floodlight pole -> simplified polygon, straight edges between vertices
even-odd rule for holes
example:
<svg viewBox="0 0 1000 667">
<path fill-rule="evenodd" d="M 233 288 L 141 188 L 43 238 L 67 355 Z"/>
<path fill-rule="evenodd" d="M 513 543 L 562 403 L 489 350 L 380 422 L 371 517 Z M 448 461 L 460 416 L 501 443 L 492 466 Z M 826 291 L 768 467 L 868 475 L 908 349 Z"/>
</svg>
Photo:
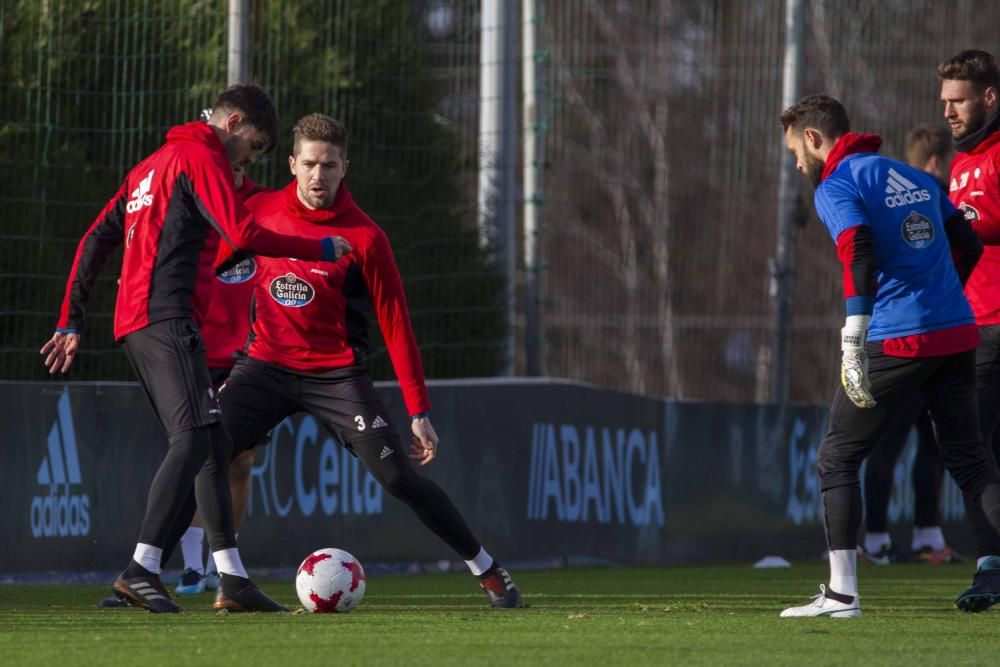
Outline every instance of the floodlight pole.
<svg viewBox="0 0 1000 667">
<path fill-rule="evenodd" d="M 778 228 L 776 252 L 771 264 L 771 295 L 775 303 L 774 335 L 772 349 L 771 402 L 783 405 L 788 402 L 790 369 L 790 346 L 793 311 L 794 274 L 795 268 L 794 246 L 799 204 L 800 177 L 796 172 L 795 158 L 787 151 L 781 150 L 781 157 L 778 194 Z M 786 0 L 786 34 L 783 75 L 782 110 L 796 103 L 801 95 L 801 88 L 804 34 L 804 0 Z"/>
<path fill-rule="evenodd" d="M 246 83 L 249 79 L 249 26 L 250 0 L 228 0 L 228 47 L 227 80 L 228 85 Z"/>
<path fill-rule="evenodd" d="M 543 127 L 540 117 L 538 101 L 539 84 L 537 75 L 539 55 L 536 46 L 536 34 L 539 17 L 536 0 L 522 0 L 522 118 L 523 242 L 525 332 L 524 336 L 525 366 L 526 374 L 530 376 L 544 375 L 543 333 L 541 318 L 541 291 L 542 263 L 539 252 L 540 242 L 538 218 L 543 196 L 541 180 L 541 167 L 543 163 Z"/>
<path fill-rule="evenodd" d="M 516 65 L 514 50 L 517 22 L 517 3 L 512 0 L 481 0 L 481 15 L 478 216 L 481 246 L 493 249 L 496 266 L 503 271 L 506 280 L 505 301 L 507 328 L 504 346 L 504 375 L 513 375 L 515 371 L 516 291 L 516 240 L 515 227 L 516 181 L 515 177 L 517 110 Z"/>
</svg>

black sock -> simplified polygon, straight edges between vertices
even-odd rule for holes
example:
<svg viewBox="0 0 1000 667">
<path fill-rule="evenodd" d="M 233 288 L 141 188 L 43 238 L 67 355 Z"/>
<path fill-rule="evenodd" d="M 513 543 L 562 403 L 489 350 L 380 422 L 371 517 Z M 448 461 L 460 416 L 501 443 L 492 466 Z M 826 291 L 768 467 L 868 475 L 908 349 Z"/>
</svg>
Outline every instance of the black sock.
<svg viewBox="0 0 1000 667">
<path fill-rule="evenodd" d="M 125 579 L 130 579 L 134 578 L 151 576 L 153 574 L 133 559 L 130 562 L 121 576 Z"/>
<path fill-rule="evenodd" d="M 839 593 L 827 588 L 825 594 L 827 598 L 836 601 L 840 602 L 844 604 L 850 604 L 855 600 L 854 596 L 850 596 Z"/>
</svg>

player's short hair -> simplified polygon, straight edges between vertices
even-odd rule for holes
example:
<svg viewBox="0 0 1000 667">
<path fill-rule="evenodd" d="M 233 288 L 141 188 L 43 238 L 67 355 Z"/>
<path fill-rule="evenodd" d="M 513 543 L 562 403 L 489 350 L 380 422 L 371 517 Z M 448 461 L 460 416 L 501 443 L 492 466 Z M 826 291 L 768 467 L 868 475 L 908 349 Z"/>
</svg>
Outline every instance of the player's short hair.
<svg viewBox="0 0 1000 667">
<path fill-rule="evenodd" d="M 277 112 L 272 101 L 265 91 L 258 84 L 235 84 L 224 90 L 217 98 L 212 108 L 213 113 L 229 113 L 238 112 L 242 114 L 246 122 L 267 135 L 267 143 L 263 152 L 268 152 L 273 149 L 276 143 L 279 121 Z"/>
<path fill-rule="evenodd" d="M 329 116 L 318 113 L 313 113 L 300 118 L 293 129 L 293 156 L 298 154 L 301 140 L 322 141 L 340 147 L 343 156 L 346 157 L 347 151 L 347 130 L 341 122 Z"/>
<path fill-rule="evenodd" d="M 953 149 L 952 144 L 952 139 L 949 129 L 945 125 L 937 123 L 924 123 L 915 127 L 907 134 L 905 144 L 905 152 L 907 163 L 921 170 L 932 156 L 943 158 L 949 155 Z"/>
<path fill-rule="evenodd" d="M 846 108 L 837 100 L 829 96 L 820 94 L 805 96 L 795 104 L 782 112 L 780 118 L 783 129 L 786 133 L 790 128 L 795 132 L 801 132 L 807 128 L 816 129 L 827 138 L 837 138 L 850 131 L 850 123 Z"/>
<path fill-rule="evenodd" d="M 941 80 L 956 80 L 973 82 L 981 93 L 990 86 L 1000 90 L 1000 69 L 993 55 L 986 51 L 974 49 L 964 50 L 938 65 L 938 75 Z"/>
</svg>

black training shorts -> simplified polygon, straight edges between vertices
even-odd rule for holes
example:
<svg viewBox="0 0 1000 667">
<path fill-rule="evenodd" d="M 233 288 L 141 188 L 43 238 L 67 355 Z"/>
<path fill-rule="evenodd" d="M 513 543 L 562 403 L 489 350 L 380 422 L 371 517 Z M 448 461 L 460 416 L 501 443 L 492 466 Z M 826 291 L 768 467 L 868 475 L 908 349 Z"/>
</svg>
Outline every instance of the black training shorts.
<svg viewBox="0 0 1000 667">
<path fill-rule="evenodd" d="M 169 436 L 218 422 L 220 414 L 217 400 L 207 366 L 205 349 L 197 326 L 190 318 L 174 318 L 153 323 L 124 337 L 123 348 L 162 426 Z"/>
<path fill-rule="evenodd" d="M 261 442 L 268 432 L 287 417 L 301 411 L 309 412 L 348 449 L 359 443 L 372 440 L 384 440 L 391 450 L 399 451 L 399 438 L 375 389 L 365 367 L 351 367 L 320 375 L 307 375 L 249 358 L 238 359 L 220 394 L 224 423 L 233 441 L 233 456 Z"/>
</svg>

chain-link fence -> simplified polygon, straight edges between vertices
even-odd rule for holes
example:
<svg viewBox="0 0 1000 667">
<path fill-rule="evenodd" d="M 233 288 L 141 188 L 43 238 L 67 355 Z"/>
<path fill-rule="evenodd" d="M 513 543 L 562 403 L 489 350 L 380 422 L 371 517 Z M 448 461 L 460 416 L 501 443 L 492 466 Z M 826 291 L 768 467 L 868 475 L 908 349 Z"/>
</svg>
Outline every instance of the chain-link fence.
<svg viewBox="0 0 1000 667">
<path fill-rule="evenodd" d="M 763 400 L 768 386 L 773 319 L 769 269 L 775 246 L 777 176 L 781 153 L 780 110 L 785 1 L 552 0 L 541 3 L 537 25 L 541 112 L 537 124 L 544 132 L 543 204 L 540 209 L 543 372 L 623 389 L 702 399 Z M 251 76 L 271 91 L 282 115 L 282 142 L 250 175 L 266 185 L 284 185 L 288 130 L 300 114 L 319 109 L 345 120 L 351 135 L 349 184 L 361 205 L 389 232 L 404 275 L 417 332 L 431 377 L 498 374 L 506 328 L 502 278 L 476 243 L 476 182 L 479 93 L 479 3 L 474 0 L 386 0 L 317 3 L 253 1 Z M 225 3 L 152 0 L 140 4 L 109 0 L 14 1 L 0 7 L 0 378 L 38 378 L 43 374 L 35 352 L 51 330 L 74 247 L 86 225 L 132 164 L 159 144 L 167 127 L 194 118 L 225 83 Z M 804 93 L 827 92 L 844 100 L 856 130 L 882 134 L 885 154 L 901 156 L 903 136 L 912 125 L 940 118 L 935 66 L 962 48 L 1000 49 L 995 33 L 1000 6 L 971 0 L 807 0 Z M 812 219 L 797 234 L 791 398 L 824 402 L 834 386 L 842 308 L 839 267 L 826 231 Z M 95 297 L 85 353 L 73 375 L 78 378 L 126 379 L 131 376 L 109 333 L 116 270 L 109 266 Z M 523 341 L 523 320 L 512 323 Z"/>
<path fill-rule="evenodd" d="M 541 41 L 551 54 L 547 77 L 554 96 L 542 218 L 546 269 L 543 289 L 547 372 L 620 388 L 701 399 L 764 400 L 768 390 L 774 309 L 770 293 L 770 263 L 776 244 L 778 168 L 783 147 L 780 123 L 785 4 L 782 0 L 705 2 L 568 0 L 549 4 Z M 1000 44 L 993 27 L 1000 18 L 1000 5 L 971 1 L 806 0 L 805 93 L 830 93 L 846 103 L 855 130 L 882 134 L 884 155 L 902 156 L 905 132 L 917 123 L 942 119 L 935 65 L 966 47 L 997 51 Z M 811 215 L 797 236 L 790 396 L 796 400 L 825 402 L 835 386 L 843 308 L 840 271 L 828 233 Z M 811 211 L 811 188 L 805 187 L 806 210 Z"/>
<path fill-rule="evenodd" d="M 351 168 L 347 181 L 357 202 L 389 233 L 404 280 L 428 376 L 495 375 L 502 369 L 506 321 L 503 305 L 503 280 L 479 245 L 475 222 L 475 192 L 463 186 L 463 175 L 475 172 L 475 137 L 453 125 L 457 121 L 468 123 L 471 111 L 462 95 L 477 84 L 455 90 L 456 70 L 466 66 L 478 43 L 472 12 L 449 17 L 450 40 L 436 40 L 431 5 L 396 1 L 296 3 L 269 1 L 252 2 L 251 76 L 270 91 L 283 119 L 278 149 L 250 171 L 253 180 L 277 188 L 290 181 L 287 164 L 292 126 L 301 115 L 319 110 L 343 119 L 349 130 Z M 226 83 L 226 2 L 150 0 L 141 4 L 110 0 L 34 0 L 5 3 L 0 9 L 0 205 L 2 212 L 0 283 L 0 313 L 3 317 L 0 376 L 13 380 L 43 377 L 37 351 L 53 327 L 68 270 L 79 238 L 129 168 L 161 143 L 169 126 L 195 119 Z M 107 267 L 93 296 L 84 348 L 72 375 L 78 379 L 130 379 L 127 363 L 110 338 L 117 266 Z M 376 377 L 389 374 L 387 354 L 375 353 Z"/>
</svg>

